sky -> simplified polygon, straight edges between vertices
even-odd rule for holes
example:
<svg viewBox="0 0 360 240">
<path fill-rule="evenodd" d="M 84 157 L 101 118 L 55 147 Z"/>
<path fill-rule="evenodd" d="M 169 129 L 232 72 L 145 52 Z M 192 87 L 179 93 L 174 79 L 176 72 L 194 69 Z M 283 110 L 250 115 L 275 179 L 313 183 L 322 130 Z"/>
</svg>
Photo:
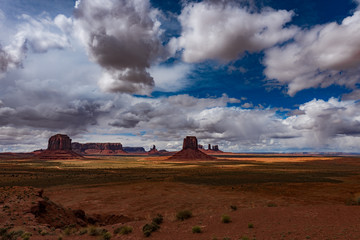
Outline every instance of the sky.
<svg viewBox="0 0 360 240">
<path fill-rule="evenodd" d="M 217 144 L 222 151 L 238 152 L 360 152 L 360 0 L 293 0 L 197 0 L 54 0 L 0 0 L 0 152 L 25 152 L 47 147 L 48 138 L 57 133 L 67 134 L 75 142 L 119 142 L 126 146 L 141 146 L 148 150 L 154 143 L 159 149 L 180 150 L 183 138 L 190 135 L 197 136 L 200 145 Z"/>
</svg>

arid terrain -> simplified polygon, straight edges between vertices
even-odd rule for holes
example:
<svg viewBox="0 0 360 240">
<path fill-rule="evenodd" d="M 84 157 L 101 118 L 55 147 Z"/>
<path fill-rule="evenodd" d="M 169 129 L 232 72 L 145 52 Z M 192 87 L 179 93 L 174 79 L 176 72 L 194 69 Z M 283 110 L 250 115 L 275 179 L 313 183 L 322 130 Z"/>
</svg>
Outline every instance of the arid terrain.
<svg viewBox="0 0 360 240">
<path fill-rule="evenodd" d="M 259 240 L 276 239 L 360 239 L 360 161 L 360 157 L 354 156 L 266 155 L 227 154 L 217 155 L 217 160 L 195 161 L 171 161 L 165 156 L 88 156 L 82 159 L 64 160 L 42 160 L 23 155 L 2 154 L 0 158 L 0 239 L 146 239 L 143 228 L 147 223 L 150 228 L 149 239 L 255 239 Z M 192 217 L 182 220 L 176 215 L 183 210 Z"/>
</svg>

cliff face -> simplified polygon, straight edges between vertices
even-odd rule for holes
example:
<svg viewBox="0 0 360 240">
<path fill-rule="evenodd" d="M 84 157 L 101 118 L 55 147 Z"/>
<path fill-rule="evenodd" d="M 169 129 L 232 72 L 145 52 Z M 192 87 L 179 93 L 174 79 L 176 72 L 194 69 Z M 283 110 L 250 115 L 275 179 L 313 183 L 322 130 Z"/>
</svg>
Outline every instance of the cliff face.
<svg viewBox="0 0 360 240">
<path fill-rule="evenodd" d="M 48 142 L 48 146 L 47 150 L 72 150 L 71 143 L 71 138 L 66 135 L 61 134 L 57 134 L 51 137 L 50 138 Z"/>
<path fill-rule="evenodd" d="M 197 138 L 194 136 L 188 136 L 184 139 L 183 144 L 183 149 L 191 149 L 196 150 L 198 149 L 198 145 Z"/>
<path fill-rule="evenodd" d="M 72 144 L 72 148 L 75 152 L 83 154 L 101 154 L 105 155 L 118 154 L 122 154 L 126 152 L 124 151 L 121 143 L 87 143 L 83 144 L 75 142 L 73 143 Z"/>
</svg>

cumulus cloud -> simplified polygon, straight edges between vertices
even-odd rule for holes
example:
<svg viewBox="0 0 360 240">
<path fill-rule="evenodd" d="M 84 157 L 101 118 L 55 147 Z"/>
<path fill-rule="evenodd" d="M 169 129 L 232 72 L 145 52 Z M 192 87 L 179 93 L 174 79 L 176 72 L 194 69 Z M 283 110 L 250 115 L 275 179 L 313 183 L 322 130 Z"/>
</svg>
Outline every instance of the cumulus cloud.
<svg viewBox="0 0 360 240">
<path fill-rule="evenodd" d="M 344 19 L 341 24 L 334 22 L 328 24 L 316 26 L 309 30 L 305 30 L 298 33 L 293 42 L 281 47 L 275 47 L 266 51 L 264 63 L 266 67 L 265 72 L 266 76 L 270 79 L 274 79 L 281 84 L 288 84 L 288 95 L 293 95 L 302 90 L 313 87 L 326 87 L 332 84 L 344 85 L 350 88 L 354 88 L 358 82 L 360 74 L 358 67 L 360 63 L 360 11 L 356 11 L 353 15 Z"/>
<path fill-rule="evenodd" d="M 185 6 L 180 15 L 179 20 L 182 26 L 182 32 L 180 38 L 173 38 L 168 45 L 172 52 L 183 49 L 183 60 L 190 63 L 203 61 L 208 59 L 212 59 L 224 61 L 230 61 L 236 59 L 245 51 L 252 52 L 260 51 L 287 40 L 294 36 L 297 28 L 293 27 L 285 29 L 284 25 L 289 22 L 294 14 L 292 11 L 280 10 L 277 11 L 269 8 L 265 8 L 260 12 L 251 12 L 247 9 L 229 1 L 225 2 L 204 1 L 197 3 L 190 3 Z"/>
<path fill-rule="evenodd" d="M 159 65 L 152 67 L 149 71 L 155 82 L 155 90 L 166 92 L 175 92 L 180 90 L 188 86 L 189 84 L 187 76 L 193 67 L 189 64 L 179 63 L 181 64 L 170 65 L 172 66 Z"/>
<path fill-rule="evenodd" d="M 291 125 L 293 129 L 298 130 L 309 136 L 309 141 L 310 141 L 319 145 L 329 144 L 335 138 L 343 136 L 353 136 L 360 137 L 360 103 L 353 101 L 340 101 L 334 98 L 332 98 L 327 101 L 321 100 L 313 100 L 304 104 L 299 107 L 299 110 L 303 112 L 301 115 L 292 116 L 286 119 L 284 123 Z"/>
<path fill-rule="evenodd" d="M 126 0 L 114 1 L 116 0 L 98 1 L 83 0 L 76 3 L 75 16 L 75 30 L 78 36 L 86 47 L 89 55 L 96 62 L 103 67 L 105 72 L 99 83 L 102 89 L 112 92 L 121 92 L 143 94 L 149 94 L 154 86 L 154 81 L 147 70 L 163 53 L 163 48 L 159 38 L 161 33 L 160 24 L 156 19 L 157 11 L 151 7 L 148 0 L 138 0 L 132 1 Z"/>
<path fill-rule="evenodd" d="M 67 34 L 61 30 L 63 30 L 64 24 L 59 23 L 67 18 L 62 15 L 57 16 L 54 21 L 48 17 L 42 17 L 36 18 L 23 14 L 20 18 L 21 22 L 17 27 L 17 31 L 10 43 L 4 47 L 0 47 L 0 73 L 4 73 L 11 69 L 13 69 L 21 66 L 29 50 L 33 51 L 35 53 L 45 53 L 51 49 L 63 49 L 69 47 L 70 43 Z"/>
</svg>

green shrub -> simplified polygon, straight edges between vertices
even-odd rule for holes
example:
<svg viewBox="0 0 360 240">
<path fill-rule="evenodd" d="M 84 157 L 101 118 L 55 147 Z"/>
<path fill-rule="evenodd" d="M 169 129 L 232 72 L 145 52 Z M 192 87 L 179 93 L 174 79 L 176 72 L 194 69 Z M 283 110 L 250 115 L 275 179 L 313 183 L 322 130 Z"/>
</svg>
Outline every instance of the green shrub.
<svg viewBox="0 0 360 240">
<path fill-rule="evenodd" d="M 150 223 L 152 224 L 145 224 L 142 229 L 144 236 L 148 237 L 152 234 L 151 233 L 159 229 L 160 227 L 159 225 L 154 222 Z"/>
<path fill-rule="evenodd" d="M 108 231 L 105 229 L 97 228 L 92 226 L 92 227 L 89 228 L 88 232 L 90 236 L 100 236 L 106 233 Z"/>
<path fill-rule="evenodd" d="M 83 235 L 87 233 L 89 231 L 85 228 L 81 229 L 80 228 L 79 235 Z"/>
<path fill-rule="evenodd" d="M 254 225 L 251 223 L 249 223 L 248 226 L 248 228 L 254 228 Z"/>
<path fill-rule="evenodd" d="M 182 210 L 184 211 L 180 211 L 176 214 L 176 218 L 179 220 L 183 221 L 192 217 L 192 212 L 188 210 Z"/>
<path fill-rule="evenodd" d="M 231 220 L 230 216 L 229 216 L 225 214 L 223 216 L 222 214 L 221 221 L 223 223 L 230 223 L 231 221 Z"/>
<path fill-rule="evenodd" d="M 105 240 L 110 240 L 112 236 L 109 232 L 104 232 L 102 235 L 102 239 Z"/>
<path fill-rule="evenodd" d="M 132 227 L 128 226 L 124 225 L 126 226 L 122 226 L 114 230 L 114 234 L 126 235 L 127 234 L 131 233 L 133 229 Z"/>
<path fill-rule="evenodd" d="M 237 209 L 237 206 L 235 205 L 231 205 L 230 208 L 234 211 L 238 210 Z"/>
<path fill-rule="evenodd" d="M 266 205 L 269 207 L 277 207 L 277 204 L 272 202 L 270 202 Z"/>
<path fill-rule="evenodd" d="M 193 227 L 192 228 L 192 233 L 201 233 L 202 231 L 201 227 L 199 226 L 195 226 Z"/>
<path fill-rule="evenodd" d="M 157 224 L 161 224 L 163 221 L 163 216 L 160 214 L 156 214 L 158 215 L 154 218 L 153 219 L 152 221 Z"/>
<path fill-rule="evenodd" d="M 8 229 L 9 228 L 0 228 L 0 236 L 2 236 L 6 234 Z"/>
<path fill-rule="evenodd" d="M 27 232 L 26 232 L 22 234 L 21 237 L 23 240 L 29 240 L 32 235 L 31 233 Z"/>
<path fill-rule="evenodd" d="M 3 233 L 1 240 L 11 240 L 18 239 L 24 232 L 21 230 L 17 230 L 19 231 L 15 231 L 7 232 Z"/>
</svg>

